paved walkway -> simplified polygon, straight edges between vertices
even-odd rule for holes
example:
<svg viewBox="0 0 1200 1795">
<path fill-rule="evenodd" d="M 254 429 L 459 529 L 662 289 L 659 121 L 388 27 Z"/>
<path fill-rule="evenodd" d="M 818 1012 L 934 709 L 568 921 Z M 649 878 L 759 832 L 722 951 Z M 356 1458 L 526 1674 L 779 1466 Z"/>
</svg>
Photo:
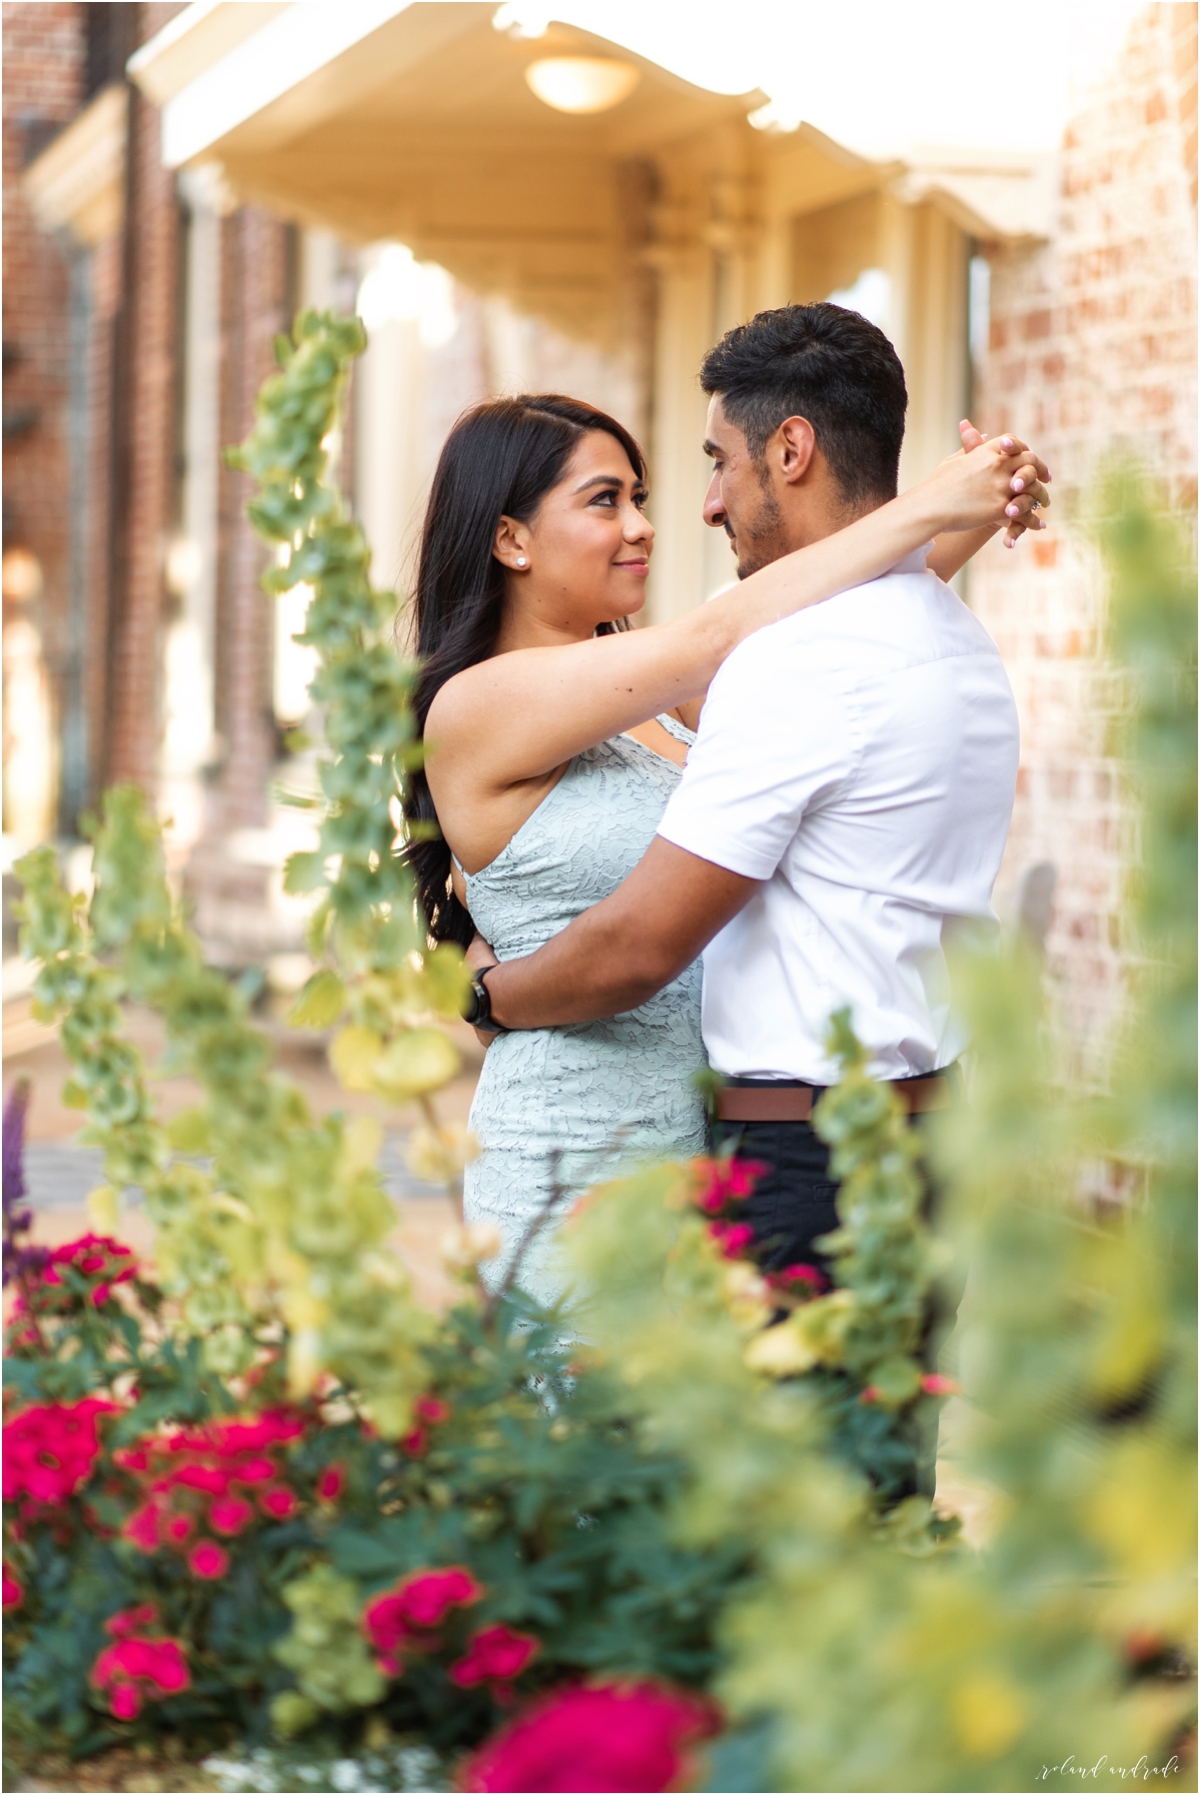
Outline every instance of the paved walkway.
<svg viewBox="0 0 1200 1795">
<path fill-rule="evenodd" d="M 5 1092 L 17 1076 L 28 1075 L 33 1085 L 28 1113 L 25 1165 L 29 1201 L 35 1212 L 33 1238 L 54 1245 L 87 1231 L 91 1224 L 85 1205 L 87 1194 L 103 1181 L 101 1153 L 77 1141 L 84 1122 L 80 1112 L 63 1107 L 59 1093 L 70 1071 L 54 1031 L 33 1020 L 29 997 L 19 994 L 3 1006 Z M 276 1066 L 300 1087 L 314 1113 L 374 1114 L 385 1129 L 380 1165 L 386 1187 L 396 1205 L 398 1225 L 393 1243 L 412 1275 L 417 1299 L 435 1308 L 450 1300 L 456 1288 L 443 1271 L 441 1242 L 457 1218 L 444 1188 L 416 1179 L 406 1165 L 406 1140 L 420 1118 L 414 1105 L 390 1111 L 368 1096 L 343 1091 L 328 1068 L 324 1038 L 297 1032 L 268 1017 L 263 1025 L 275 1044 Z M 162 1053 L 163 1035 L 156 1016 L 132 1005 L 126 1015 L 128 1034 L 145 1058 L 160 1117 L 164 1120 L 198 1101 L 200 1093 L 188 1078 L 158 1076 L 153 1070 Z M 435 1099 L 442 1120 L 465 1122 L 483 1054 L 473 1033 L 464 1025 L 450 1030 L 463 1062 L 462 1074 Z M 153 1254 L 153 1230 L 141 1207 L 139 1192 L 127 1192 L 120 1234 L 143 1255 Z"/>
</svg>

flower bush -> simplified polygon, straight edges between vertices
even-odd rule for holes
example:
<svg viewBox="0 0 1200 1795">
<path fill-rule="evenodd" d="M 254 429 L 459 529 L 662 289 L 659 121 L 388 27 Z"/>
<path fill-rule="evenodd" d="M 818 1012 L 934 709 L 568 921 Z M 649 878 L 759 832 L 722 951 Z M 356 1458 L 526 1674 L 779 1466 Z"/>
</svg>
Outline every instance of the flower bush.
<svg viewBox="0 0 1200 1795">
<path fill-rule="evenodd" d="M 276 1070 L 244 990 L 208 967 L 168 889 L 157 829 L 136 791 L 108 793 L 96 831 L 91 907 L 64 890 L 50 849 L 22 860 L 24 950 L 39 960 L 37 1014 L 58 1023 L 73 1075 L 66 1091 L 106 1160 L 93 1233 L 50 1252 L 30 1245 L 20 1154 L 23 1097 L 9 1099 L 4 1148 L 5 1277 L 15 1285 L 6 1341 L 4 1600 L 9 1729 L 28 1746 L 90 1753 L 119 1742 L 256 1755 L 296 1738 L 309 1764 L 396 1746 L 475 1789 L 1013 1788 L 1094 1741 L 1117 1763 L 1148 1753 L 1172 1782 L 1188 1714 L 1194 1323 L 1186 1241 L 1194 1234 L 1194 676 L 1194 616 L 1162 525 L 1134 506 L 1113 524 L 1117 634 L 1134 688 L 1129 744 L 1150 851 L 1134 900 L 1144 972 L 1114 1099 L 1059 1101 L 1032 964 L 1021 955 L 962 973 L 981 1048 L 974 1109 L 944 1118 L 931 1144 L 948 1196 L 947 1230 L 976 1267 L 978 1361 L 965 1464 L 1002 1496 L 988 1550 L 964 1549 L 954 1521 L 907 1491 L 933 1416 L 959 1386 L 929 1365 L 924 1318 L 953 1269 L 922 1218 L 916 1138 L 841 1017 L 832 1026 L 844 1076 L 816 1112 L 842 1182 L 839 1229 L 824 1243 L 834 1282 L 803 1262 L 763 1275 L 739 1210 L 760 1167 L 722 1158 L 657 1168 L 592 1194 L 567 1229 L 588 1304 L 574 1321 L 512 1290 L 486 1297 L 473 1272 L 487 1245 L 463 1232 L 460 1297 L 444 1317 L 417 1306 L 395 1252 L 373 1118 L 318 1117 Z M 420 1161 L 457 1180 L 471 1143 L 438 1122 L 431 1095 L 457 1064 L 439 1020 L 460 1012 L 462 957 L 428 947 L 394 843 L 393 802 L 420 752 L 407 699 L 413 677 L 386 635 L 392 598 L 369 587 L 367 545 L 324 478 L 326 440 L 362 331 L 354 321 L 301 317 L 237 460 L 259 483 L 251 515 L 278 553 L 265 584 L 313 586 L 306 629 L 327 724 L 317 849 L 291 862 L 288 883 L 317 897 L 309 948 L 319 965 L 293 1011 L 298 1025 L 333 1029 L 332 1064 L 350 1088 L 424 1107 Z M 126 996 L 155 1007 L 201 1101 L 164 1128 L 120 1016 Z M 1144 1204 L 1092 1214 L 1078 1197 L 1078 1167 L 1100 1157 L 1141 1168 Z M 157 1232 L 153 1268 L 119 1242 L 121 1195 L 137 1183 Z"/>
</svg>

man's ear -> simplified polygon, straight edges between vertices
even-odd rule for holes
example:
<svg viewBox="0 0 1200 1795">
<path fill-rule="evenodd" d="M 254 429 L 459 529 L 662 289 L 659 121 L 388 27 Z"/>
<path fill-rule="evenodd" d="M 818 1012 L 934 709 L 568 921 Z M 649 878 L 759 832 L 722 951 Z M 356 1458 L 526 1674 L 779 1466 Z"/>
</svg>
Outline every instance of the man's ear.
<svg viewBox="0 0 1200 1795">
<path fill-rule="evenodd" d="M 777 463 L 782 478 L 786 484 L 795 484 L 803 479 L 811 465 L 816 446 L 815 432 L 809 421 L 801 416 L 793 416 L 784 420 L 776 432 L 774 447 L 778 458 Z"/>
</svg>

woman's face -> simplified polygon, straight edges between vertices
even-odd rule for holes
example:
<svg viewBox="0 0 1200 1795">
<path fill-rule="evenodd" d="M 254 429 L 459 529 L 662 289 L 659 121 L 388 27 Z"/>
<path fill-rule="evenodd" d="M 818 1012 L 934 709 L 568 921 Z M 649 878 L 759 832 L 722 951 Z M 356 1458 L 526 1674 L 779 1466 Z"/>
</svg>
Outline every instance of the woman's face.
<svg viewBox="0 0 1200 1795">
<path fill-rule="evenodd" d="M 654 531 L 642 512 L 647 492 L 619 442 L 605 431 L 588 431 L 577 444 L 563 478 L 545 496 L 529 524 L 505 518 L 497 534 L 495 553 L 509 571 L 508 602 L 549 630 L 582 640 L 599 624 L 638 612 L 642 608 Z"/>
</svg>

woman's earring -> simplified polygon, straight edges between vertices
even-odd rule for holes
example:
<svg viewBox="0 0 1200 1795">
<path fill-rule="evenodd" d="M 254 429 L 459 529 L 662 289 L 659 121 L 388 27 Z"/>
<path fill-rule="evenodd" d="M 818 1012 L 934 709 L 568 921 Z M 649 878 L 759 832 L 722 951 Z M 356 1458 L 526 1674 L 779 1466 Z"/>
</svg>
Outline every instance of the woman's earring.
<svg viewBox="0 0 1200 1795">
<path fill-rule="evenodd" d="M 518 567 L 524 568 L 527 564 L 526 556 L 519 556 L 516 563 Z"/>
</svg>

